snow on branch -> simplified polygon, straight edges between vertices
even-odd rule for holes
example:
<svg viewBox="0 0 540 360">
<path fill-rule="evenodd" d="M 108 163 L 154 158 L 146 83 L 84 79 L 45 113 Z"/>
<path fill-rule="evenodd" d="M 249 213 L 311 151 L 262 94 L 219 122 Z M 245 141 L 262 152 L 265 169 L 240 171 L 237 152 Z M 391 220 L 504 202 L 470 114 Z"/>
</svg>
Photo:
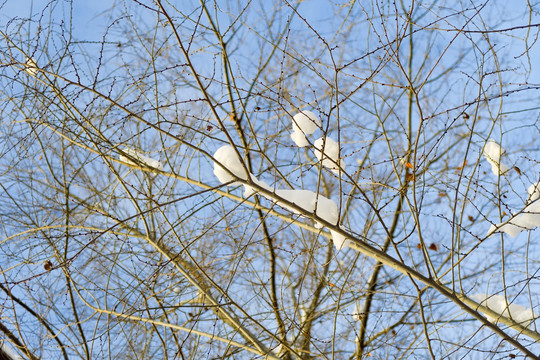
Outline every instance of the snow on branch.
<svg viewBox="0 0 540 360">
<path fill-rule="evenodd" d="M 530 203 L 535 201 L 536 200 L 540 199 L 540 182 L 536 182 L 538 183 L 531 184 L 528 189 L 529 199 L 528 197 L 527 203 Z"/>
<path fill-rule="evenodd" d="M 120 155 L 119 160 L 133 166 L 146 166 L 157 169 L 163 171 L 164 169 L 163 164 L 159 161 L 151 158 L 144 155 L 140 152 L 129 148 L 125 148 L 121 151 L 129 156 Z"/>
<path fill-rule="evenodd" d="M 263 181 L 258 179 L 253 174 L 249 174 L 251 182 L 259 187 L 268 191 L 268 193 L 262 192 L 259 194 L 287 210 L 296 214 L 303 215 L 298 210 L 285 203 L 282 199 L 294 204 L 303 210 L 308 213 L 314 213 L 320 218 L 333 225 L 338 225 L 339 211 L 336 202 L 322 195 L 312 191 L 303 189 L 285 190 L 287 189 L 274 189 L 269 185 Z M 236 152 L 232 146 L 226 145 L 219 148 L 214 155 L 216 162 L 214 162 L 214 174 L 222 184 L 228 183 L 235 180 L 240 179 L 247 181 L 246 172 Z M 351 242 L 338 232 L 334 230 L 330 230 L 334 244 L 339 251 Z M 244 184 L 244 194 L 247 198 L 257 192 L 251 185 Z M 322 224 L 317 223 L 316 226 L 322 229 Z M 238 185 L 240 182 L 234 182 L 230 185 Z"/>
<path fill-rule="evenodd" d="M 507 301 L 503 295 L 496 295 L 476 294 L 471 296 L 471 298 L 477 301 L 482 305 L 504 317 L 513 319 L 516 322 L 525 327 L 529 327 L 535 319 L 537 317 L 532 310 L 523 306 Z M 494 318 L 486 315 L 487 320 L 493 323 L 497 323 L 499 319 Z"/>
<path fill-rule="evenodd" d="M 522 230 L 532 230 L 540 226 L 540 182 L 531 185 L 528 189 L 529 196 L 526 202 L 526 207 L 517 214 L 512 216 L 508 221 L 501 223 L 492 225 L 488 231 L 487 236 L 491 236 L 494 232 L 504 232 L 513 237 L 517 236 Z"/>
<path fill-rule="evenodd" d="M 217 150 L 214 154 L 214 159 L 218 161 L 214 163 L 214 174 L 222 184 L 238 179 L 247 180 L 247 176 L 245 168 L 237 153 L 233 147 L 229 145 L 224 145 Z M 231 185 L 237 185 L 240 183 L 236 182 Z"/>
<path fill-rule="evenodd" d="M 484 148 L 483 154 L 486 159 L 491 166 L 492 172 L 497 176 L 501 175 L 505 175 L 509 170 L 508 166 L 501 162 L 501 157 L 507 152 L 498 145 L 493 139 L 490 139 Z"/>
<path fill-rule="evenodd" d="M 504 232 L 513 237 L 517 236 L 521 231 L 526 230 L 531 230 L 536 228 L 540 226 L 540 200 L 533 202 L 526 206 L 524 210 L 511 218 L 508 221 L 491 226 L 488 232 L 487 236 L 491 236 L 494 232 Z"/>
<path fill-rule="evenodd" d="M 334 173 L 339 174 L 340 167 L 343 172 L 345 169 L 346 165 L 343 159 L 340 159 L 340 151 L 339 144 L 329 137 L 321 137 L 314 142 L 315 151 L 315 155 L 320 162 L 322 159 L 322 165 L 328 168 L 334 172 Z"/>
<path fill-rule="evenodd" d="M 299 147 L 304 147 L 309 144 L 307 140 L 306 135 L 310 135 L 320 128 L 321 122 L 319 118 L 312 112 L 307 110 L 304 110 L 299 113 L 293 116 L 291 138 L 295 143 Z"/>
</svg>

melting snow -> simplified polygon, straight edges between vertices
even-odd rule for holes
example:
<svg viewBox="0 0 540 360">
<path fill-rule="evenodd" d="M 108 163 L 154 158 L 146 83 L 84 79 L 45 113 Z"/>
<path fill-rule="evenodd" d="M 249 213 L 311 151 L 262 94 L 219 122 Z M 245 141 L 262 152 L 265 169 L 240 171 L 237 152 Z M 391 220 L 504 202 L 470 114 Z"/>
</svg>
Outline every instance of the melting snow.
<svg viewBox="0 0 540 360">
<path fill-rule="evenodd" d="M 146 156 L 139 152 L 125 147 L 122 151 L 126 154 L 131 158 L 135 159 L 139 164 L 136 163 L 127 157 L 122 155 L 120 155 L 118 159 L 128 164 L 136 166 L 140 166 L 140 164 L 148 166 L 163 171 L 164 169 L 163 164 L 157 160 L 151 158 Z"/>
<path fill-rule="evenodd" d="M 480 304 L 505 317 L 510 318 L 510 314 L 513 320 L 525 327 L 528 327 L 534 320 L 536 316 L 531 309 L 525 307 L 520 305 L 508 302 L 508 308 L 505 297 L 502 295 L 495 295 L 487 296 L 484 294 L 476 294 L 471 296 L 471 298 L 479 302 Z M 486 315 L 487 320 L 491 322 L 496 322 L 499 320 Z"/>
<path fill-rule="evenodd" d="M 484 153 L 483 151 L 484 156 L 490 165 L 491 165 L 492 171 L 496 176 L 500 175 L 504 175 L 510 168 L 500 161 L 502 155 L 505 154 L 505 150 L 501 148 L 499 144 L 497 144 L 494 140 L 490 139 L 484 148 Z"/>
<path fill-rule="evenodd" d="M 322 158 L 322 165 L 330 169 L 336 173 L 339 173 L 339 169 L 344 170 L 346 165 L 342 158 L 341 160 L 339 154 L 340 153 L 339 144 L 329 137 L 321 137 L 314 142 L 315 149 L 315 155 L 320 162 Z M 324 157 L 323 154 L 323 146 L 324 148 Z"/>
</svg>

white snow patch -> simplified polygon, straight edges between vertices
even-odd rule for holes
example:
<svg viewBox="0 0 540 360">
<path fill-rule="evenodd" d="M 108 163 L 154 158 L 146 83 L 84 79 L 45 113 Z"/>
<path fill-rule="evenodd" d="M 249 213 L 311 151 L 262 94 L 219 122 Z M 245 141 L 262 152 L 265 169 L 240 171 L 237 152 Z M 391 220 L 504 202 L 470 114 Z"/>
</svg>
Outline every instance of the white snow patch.
<svg viewBox="0 0 540 360">
<path fill-rule="evenodd" d="M 305 134 L 300 131 L 292 131 L 294 132 L 290 135 L 292 140 L 293 140 L 298 147 L 304 147 L 308 145 L 309 143 Z"/>
<path fill-rule="evenodd" d="M 38 72 L 38 68 L 36 63 L 34 59 L 32 58 L 27 58 L 25 62 L 25 72 L 32 76 L 36 76 Z"/>
<path fill-rule="evenodd" d="M 300 131 L 307 135 L 311 134 L 321 127 L 321 122 L 319 118 L 312 112 L 307 110 L 302 110 L 301 112 L 293 116 L 293 131 Z"/>
<path fill-rule="evenodd" d="M 330 230 L 330 232 L 332 236 L 332 242 L 333 240 L 334 245 L 338 251 L 342 250 L 342 249 L 350 246 L 351 241 L 347 239 L 347 238 L 336 231 L 332 230 Z"/>
<path fill-rule="evenodd" d="M 176 294 L 180 294 L 181 292 L 181 291 L 180 287 L 174 287 L 172 291 Z"/>
<path fill-rule="evenodd" d="M 508 302 L 508 308 L 505 297 L 502 295 L 491 295 L 489 296 L 485 294 L 475 294 L 470 297 L 477 301 L 482 305 L 497 313 L 498 313 L 505 317 L 510 318 L 510 317 L 515 321 L 525 327 L 529 327 L 536 317 L 533 311 L 530 309 L 520 305 Z M 494 323 L 498 322 L 498 319 L 486 315 L 487 320 Z"/>
<path fill-rule="evenodd" d="M 293 203 L 310 213 L 315 212 L 317 216 L 334 225 L 337 225 L 339 216 L 339 212 L 337 204 L 334 201 L 312 191 L 308 190 L 280 190 L 276 190 L 276 195 Z M 335 247 L 339 250 L 349 246 L 350 241 L 344 236 L 334 230 L 330 230 Z M 277 201 L 278 205 L 296 214 L 300 214 L 298 211 L 288 206 L 282 202 Z M 314 227 L 322 228 L 323 224 L 316 222 Z"/>
<path fill-rule="evenodd" d="M 332 225 L 338 225 L 339 211 L 336 202 L 324 196 L 312 191 L 302 189 L 292 190 L 274 189 L 269 185 L 263 181 L 258 179 L 253 174 L 249 174 L 250 180 L 259 187 L 267 190 L 271 194 L 261 193 L 260 195 L 274 202 L 278 205 L 296 214 L 302 215 L 300 211 L 284 203 L 281 199 L 285 199 L 289 202 L 294 204 L 308 213 L 315 213 L 316 215 Z M 227 183 L 236 179 L 236 178 L 227 172 L 226 168 L 237 177 L 243 180 L 247 180 L 246 172 L 233 147 L 228 145 L 220 147 L 215 153 L 214 173 L 221 183 Z M 334 244 L 339 251 L 350 242 L 350 241 L 336 231 L 330 230 Z M 251 186 L 244 183 L 244 196 L 247 198 L 258 191 Z M 316 222 L 316 227 L 322 228 L 323 224 Z M 233 183 L 235 186 L 238 182 Z"/>
<path fill-rule="evenodd" d="M 292 127 L 292 131 L 291 138 L 295 143 L 299 147 L 304 147 L 309 144 L 307 140 L 306 136 L 311 134 L 321 127 L 321 123 L 320 119 L 312 112 L 307 110 L 302 110 L 301 112 L 293 116 Z"/>
<path fill-rule="evenodd" d="M 488 231 L 487 236 L 491 236 L 495 232 L 504 232 L 513 237 L 517 236 L 521 231 L 526 230 L 531 230 L 536 228 L 540 226 L 540 199 L 527 205 L 523 211 L 509 219 L 507 222 L 500 223 L 495 225 L 491 225 L 490 229 Z"/>
<path fill-rule="evenodd" d="M 321 218 L 333 225 L 337 225 L 339 216 L 339 212 L 337 204 L 333 200 L 309 190 L 300 189 L 296 190 L 289 190 L 277 189 L 275 192 L 276 197 L 266 194 L 260 194 L 278 205 L 296 214 L 302 215 L 301 212 L 295 209 L 276 198 L 278 197 L 282 198 L 296 205 L 309 213 L 314 213 Z M 336 231 L 330 230 L 335 247 L 339 250 L 345 247 L 349 246 L 350 241 Z M 273 191 L 267 184 L 253 177 L 254 182 L 267 189 Z M 251 187 L 246 186 L 246 193 L 251 194 L 253 190 Z M 316 222 L 314 227 L 323 228 L 323 224 Z"/>
<path fill-rule="evenodd" d="M 317 158 L 320 162 L 322 159 L 322 165 L 332 170 L 333 172 L 338 173 L 340 168 L 344 172 L 346 165 L 343 159 L 340 159 L 340 153 L 339 144 L 329 137 L 321 137 L 314 142 L 315 149 L 314 151 Z"/>
<path fill-rule="evenodd" d="M 235 180 L 238 178 L 245 180 L 247 179 L 246 171 L 234 148 L 229 145 L 224 145 L 215 152 L 213 156 L 216 161 L 214 164 L 214 174 L 222 184 Z M 237 181 L 231 185 L 238 185 Z"/>
<path fill-rule="evenodd" d="M 271 192 L 273 192 L 273 188 L 269 185 L 263 181 L 258 179 L 252 174 L 250 174 L 252 182 L 253 182 L 259 186 Z M 257 192 L 252 186 L 246 185 L 244 183 L 244 197 L 247 198 Z M 267 198 L 269 196 L 263 195 Z"/>
<path fill-rule="evenodd" d="M 492 171 L 496 176 L 503 175 L 509 171 L 509 167 L 500 161 L 503 154 L 505 154 L 505 150 L 501 148 L 499 144 L 498 144 L 492 139 L 490 139 L 484 148 L 484 153 L 483 151 L 484 156 L 488 162 L 491 166 Z"/>
<path fill-rule="evenodd" d="M 157 160 L 150 158 L 135 150 L 127 148 L 124 148 L 122 151 L 130 157 L 136 160 L 139 164 L 135 163 L 129 158 L 123 155 L 119 155 L 119 160 L 124 162 L 130 165 L 136 166 L 145 165 L 163 171 L 164 169 L 163 164 Z"/>
<path fill-rule="evenodd" d="M 528 189 L 529 199 L 528 197 L 527 203 L 530 203 L 540 198 L 540 182 L 536 182 L 538 183 L 531 184 L 529 188 Z"/>
<path fill-rule="evenodd" d="M 282 190 L 278 189 L 275 193 L 279 197 L 283 198 L 305 210 L 306 212 L 311 213 L 315 212 L 317 216 L 334 225 L 337 224 L 339 214 L 337 205 L 334 201 L 312 191 L 303 189 L 295 190 Z M 277 201 L 278 205 L 292 212 L 299 214 L 298 211 L 281 202 Z"/>
</svg>

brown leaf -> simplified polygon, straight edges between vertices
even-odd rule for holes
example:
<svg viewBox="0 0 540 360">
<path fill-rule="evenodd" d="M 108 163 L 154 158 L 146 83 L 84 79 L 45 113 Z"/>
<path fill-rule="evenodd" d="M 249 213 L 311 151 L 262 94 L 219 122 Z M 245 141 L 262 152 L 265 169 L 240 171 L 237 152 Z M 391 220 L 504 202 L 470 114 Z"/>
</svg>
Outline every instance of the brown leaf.
<svg viewBox="0 0 540 360">
<path fill-rule="evenodd" d="M 44 269 L 47 271 L 51 271 L 53 267 L 53 265 L 51 261 L 49 260 L 47 260 L 44 265 Z"/>
<path fill-rule="evenodd" d="M 468 115 L 465 111 L 463 114 L 463 119 L 468 120 L 470 118 L 469 113 Z"/>
<path fill-rule="evenodd" d="M 437 247 L 439 246 L 434 243 L 431 243 L 429 247 L 428 248 L 429 250 L 438 251 L 439 248 Z"/>
<path fill-rule="evenodd" d="M 409 162 L 406 162 L 405 165 L 406 168 L 413 169 L 413 165 Z"/>
<path fill-rule="evenodd" d="M 474 218 L 470 215 L 469 214 L 468 219 L 469 221 L 473 222 L 474 220 Z"/>
<path fill-rule="evenodd" d="M 519 174 L 517 175 L 521 175 L 522 173 L 520 169 L 516 166 L 514 166 L 514 170 Z"/>
</svg>

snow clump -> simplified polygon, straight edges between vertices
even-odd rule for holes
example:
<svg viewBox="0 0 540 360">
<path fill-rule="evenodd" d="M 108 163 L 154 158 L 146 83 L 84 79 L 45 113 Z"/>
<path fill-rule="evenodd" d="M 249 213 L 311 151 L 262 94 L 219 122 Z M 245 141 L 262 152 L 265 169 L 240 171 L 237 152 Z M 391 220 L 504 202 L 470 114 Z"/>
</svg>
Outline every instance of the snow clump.
<svg viewBox="0 0 540 360">
<path fill-rule="evenodd" d="M 309 190 L 280 190 L 276 190 L 276 195 L 298 206 L 307 212 L 311 213 L 315 212 L 316 215 L 331 224 L 336 225 L 338 224 L 339 212 L 337 204 L 332 200 L 314 192 Z M 337 250 L 339 250 L 349 246 L 350 240 L 334 230 L 330 230 L 333 242 Z M 299 212 L 282 202 L 277 201 L 278 205 L 294 213 L 299 214 Z M 320 223 L 316 223 L 316 227 L 321 228 L 324 226 Z"/>
<path fill-rule="evenodd" d="M 506 151 L 500 147 L 500 145 L 496 143 L 493 139 L 490 139 L 484 148 L 483 154 L 486 159 L 491 166 L 492 171 L 496 176 L 503 175 L 509 171 L 509 167 L 500 161 L 501 157 Z"/>
<path fill-rule="evenodd" d="M 139 152 L 135 150 L 127 148 L 124 148 L 122 151 L 130 157 L 129 158 L 123 155 L 119 155 L 119 160 L 126 163 L 130 165 L 137 166 L 143 165 L 163 171 L 164 169 L 163 164 L 159 161 L 146 156 Z M 138 164 L 129 159 L 132 158 L 136 160 Z"/>
<path fill-rule="evenodd" d="M 304 147 L 309 144 L 307 140 L 306 136 L 311 134 L 321 127 L 321 121 L 312 111 L 304 110 L 299 113 L 293 116 L 292 127 L 293 131 L 291 135 L 291 138 L 295 143 L 298 147 Z"/>
<path fill-rule="evenodd" d="M 525 327 L 529 327 L 534 320 L 536 316 L 532 310 L 520 305 L 508 302 L 508 308 L 505 297 L 502 295 L 494 295 L 488 296 L 484 294 L 476 294 L 471 296 L 471 298 L 477 301 L 482 305 L 497 313 L 498 313 L 505 317 L 510 318 L 510 317 L 519 324 Z M 498 319 L 486 315 L 487 320 L 493 323 L 498 322 Z"/>
<path fill-rule="evenodd" d="M 335 173 L 339 173 L 339 169 L 344 170 L 346 166 L 344 161 L 340 158 L 340 154 L 339 144 L 329 137 L 321 137 L 314 142 L 315 151 L 315 155 L 320 162 L 322 159 L 322 165 L 330 169 Z"/>
<path fill-rule="evenodd" d="M 213 156 L 216 161 L 214 163 L 214 174 L 222 184 L 235 180 L 238 178 L 245 180 L 248 178 L 243 164 L 239 158 L 237 153 L 233 147 L 229 145 L 224 145 L 215 152 Z M 236 185 L 239 183 L 236 182 L 231 185 Z"/>
</svg>

